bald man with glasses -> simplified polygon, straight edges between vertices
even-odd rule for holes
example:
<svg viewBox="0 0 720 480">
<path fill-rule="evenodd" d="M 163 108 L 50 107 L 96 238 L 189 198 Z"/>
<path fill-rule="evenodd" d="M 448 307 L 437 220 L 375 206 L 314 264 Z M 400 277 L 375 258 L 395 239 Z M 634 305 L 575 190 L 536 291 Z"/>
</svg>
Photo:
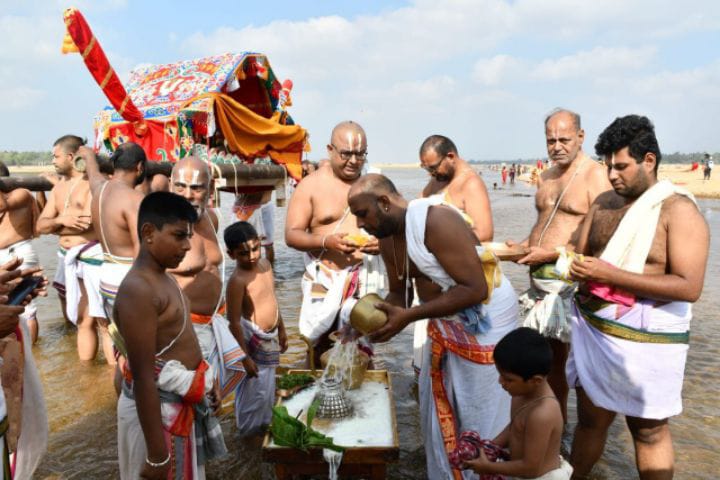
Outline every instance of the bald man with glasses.
<svg viewBox="0 0 720 480">
<path fill-rule="evenodd" d="M 285 239 L 288 246 L 305 253 L 306 268 L 302 281 L 303 300 L 299 322 L 300 333 L 313 342 L 316 357 L 329 348 L 328 334 L 338 328 L 337 317 L 343 301 L 350 296 L 358 296 L 367 290 L 374 291 L 384 286 L 384 278 L 380 278 L 378 240 L 357 228 L 356 219 L 349 209 L 347 199 L 350 188 L 361 176 L 367 157 L 367 141 L 365 132 L 359 124 L 351 121 L 343 121 L 333 129 L 327 149 L 330 168 L 320 168 L 303 179 L 289 201 L 285 230 Z"/>
</svg>

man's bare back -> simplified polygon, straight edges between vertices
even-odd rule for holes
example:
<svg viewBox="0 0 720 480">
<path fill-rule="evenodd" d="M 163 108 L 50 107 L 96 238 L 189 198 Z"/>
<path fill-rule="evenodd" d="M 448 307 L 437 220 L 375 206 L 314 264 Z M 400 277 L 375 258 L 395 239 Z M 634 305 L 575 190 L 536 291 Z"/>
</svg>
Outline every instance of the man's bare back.
<svg viewBox="0 0 720 480">
<path fill-rule="evenodd" d="M 92 213 L 94 230 L 100 234 L 103 250 L 115 256 L 132 258 L 136 256 L 139 246 L 139 241 L 137 237 L 137 213 L 141 202 L 143 198 L 143 194 L 119 181 L 110 180 L 93 190 Z"/>
<path fill-rule="evenodd" d="M 0 237 L 0 249 L 6 248 L 18 242 L 32 238 L 34 235 L 35 223 L 39 214 L 37 204 L 31 193 L 25 189 L 16 189 L 9 193 L 0 193 Z"/>
</svg>

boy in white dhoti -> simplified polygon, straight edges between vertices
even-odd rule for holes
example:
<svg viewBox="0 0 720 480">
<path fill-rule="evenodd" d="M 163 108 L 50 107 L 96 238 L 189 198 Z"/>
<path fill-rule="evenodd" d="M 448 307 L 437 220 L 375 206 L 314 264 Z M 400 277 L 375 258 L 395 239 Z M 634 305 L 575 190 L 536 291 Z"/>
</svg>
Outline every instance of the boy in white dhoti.
<svg viewBox="0 0 720 480">
<path fill-rule="evenodd" d="M 198 218 L 196 211 L 188 202 L 177 195 L 165 192 L 156 192 L 148 195 L 141 204 L 138 216 L 138 232 L 141 239 L 140 250 L 132 268 L 121 284 L 115 305 L 115 316 L 120 336 L 116 343 L 127 360 L 123 367 L 123 389 L 117 405 L 119 466 L 121 479 L 134 480 L 138 478 L 192 480 L 205 478 L 204 464 L 209 460 L 225 454 L 226 450 L 219 423 L 211 411 L 219 407 L 220 395 L 211 367 L 204 359 L 191 322 L 188 301 L 175 279 L 167 273 L 167 268 L 176 268 L 190 248 L 190 238 Z"/>
<path fill-rule="evenodd" d="M 588 256 L 575 259 L 570 267 L 571 277 L 581 282 L 575 301 L 572 329 L 572 348 L 567 367 L 568 383 L 577 390 L 579 420 L 574 439 L 571 460 L 577 476 L 586 476 L 603 452 L 607 431 L 617 412 L 624 414 L 634 441 L 637 466 L 641 479 L 669 479 L 673 477 L 674 458 L 668 418 L 682 411 L 681 391 L 688 345 L 691 304 L 699 298 L 703 286 L 709 243 L 708 227 L 690 194 L 666 181 L 657 181 L 657 171 L 661 156 L 652 123 L 645 117 L 630 115 L 615 120 L 600 136 L 595 148 L 598 155 L 604 158 L 613 190 L 600 195 L 591 208 L 581 230 L 578 251 Z"/>
<path fill-rule="evenodd" d="M 227 293 L 228 317 L 231 331 L 246 353 L 243 363 L 247 374 L 236 388 L 235 412 L 238 429 L 241 437 L 260 433 L 270 424 L 275 396 L 275 371 L 279 363 L 280 354 L 287 349 L 287 336 L 275 295 L 272 267 L 269 261 L 260 255 L 261 244 L 256 231 L 249 222 L 237 222 L 225 229 L 224 238 L 229 256 L 236 261 L 237 265 L 228 282 Z"/>
</svg>

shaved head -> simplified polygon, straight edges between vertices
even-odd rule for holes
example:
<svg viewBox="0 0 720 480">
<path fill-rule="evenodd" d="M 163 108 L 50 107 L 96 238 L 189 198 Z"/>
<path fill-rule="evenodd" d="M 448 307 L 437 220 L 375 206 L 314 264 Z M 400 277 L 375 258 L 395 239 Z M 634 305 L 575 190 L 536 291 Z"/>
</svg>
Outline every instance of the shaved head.
<svg viewBox="0 0 720 480">
<path fill-rule="evenodd" d="M 332 144 L 342 140 L 346 140 L 349 135 L 356 138 L 359 136 L 366 140 L 366 134 L 363 128 L 358 123 L 351 121 L 343 121 L 336 125 L 332 131 L 330 140 Z"/>
<path fill-rule="evenodd" d="M 194 176 L 195 183 L 200 182 L 200 183 L 209 184 L 211 178 L 210 167 L 206 162 L 194 156 L 187 156 L 180 160 L 173 166 L 172 175 L 174 177 L 185 171 L 197 172 Z"/>
<path fill-rule="evenodd" d="M 196 209 L 199 214 L 203 213 L 207 205 L 210 193 L 211 173 L 209 165 L 205 161 L 193 156 L 188 156 L 178 161 L 173 167 L 171 178 L 171 191 L 182 196 L 192 204 Z"/>
<path fill-rule="evenodd" d="M 336 177 L 346 182 L 351 182 L 357 179 L 362 173 L 363 166 L 365 165 L 367 153 L 367 141 L 364 129 L 358 124 L 352 121 L 344 121 L 335 126 L 332 132 L 330 142 L 327 146 L 327 150 L 333 172 Z"/>
<path fill-rule="evenodd" d="M 351 187 L 349 193 L 349 197 L 362 194 L 368 194 L 377 198 L 384 195 L 389 196 L 396 196 L 400 194 L 390 179 L 383 175 L 379 174 L 368 174 L 359 178 Z"/>
<path fill-rule="evenodd" d="M 369 233 L 379 238 L 385 238 L 403 230 L 405 211 L 407 204 L 394 185 L 387 177 L 379 174 L 369 174 L 359 178 L 351 187 L 348 194 L 348 204 L 352 213 L 356 218 L 357 226 L 364 229 Z"/>
</svg>

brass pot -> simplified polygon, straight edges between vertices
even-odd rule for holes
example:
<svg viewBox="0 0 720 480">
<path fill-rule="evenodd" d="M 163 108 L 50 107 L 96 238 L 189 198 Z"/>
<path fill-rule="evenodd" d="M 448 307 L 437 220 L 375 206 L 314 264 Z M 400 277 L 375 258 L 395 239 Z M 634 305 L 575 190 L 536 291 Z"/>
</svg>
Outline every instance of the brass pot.
<svg viewBox="0 0 720 480">
<path fill-rule="evenodd" d="M 368 335 L 377 330 L 386 324 L 388 320 L 386 313 L 376 308 L 374 305 L 383 301 L 381 297 L 374 293 L 371 293 L 364 296 L 357 301 L 350 312 L 350 323 L 352 327 L 360 332 L 364 335 Z"/>
</svg>

